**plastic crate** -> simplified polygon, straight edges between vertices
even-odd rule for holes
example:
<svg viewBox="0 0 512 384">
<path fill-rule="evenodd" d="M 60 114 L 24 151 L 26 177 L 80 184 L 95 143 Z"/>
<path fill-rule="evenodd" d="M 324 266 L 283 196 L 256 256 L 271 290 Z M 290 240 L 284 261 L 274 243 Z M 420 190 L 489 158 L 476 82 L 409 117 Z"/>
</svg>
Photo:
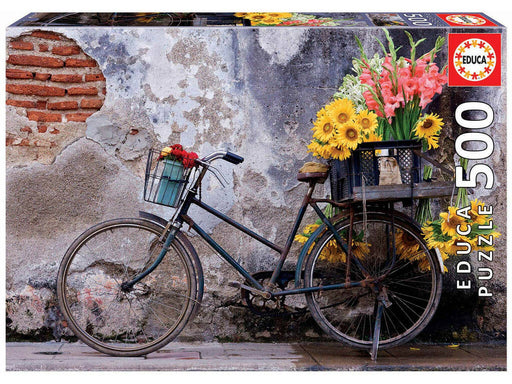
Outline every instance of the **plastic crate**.
<svg viewBox="0 0 512 384">
<path fill-rule="evenodd" d="M 408 185 L 413 188 L 420 182 L 421 164 L 421 159 L 412 151 L 417 150 L 421 150 L 422 144 L 414 140 L 409 140 L 405 141 L 392 141 L 372 142 L 362 143 L 353 151 L 351 157 L 343 161 L 335 160 L 331 163 L 330 175 L 331 189 L 331 194 L 334 201 L 354 200 L 354 189 L 363 186 L 363 176 L 364 178 L 364 187 L 372 187 L 379 186 L 380 171 L 379 170 L 379 158 L 384 156 L 395 158 L 399 166 L 402 185 Z M 381 186 L 385 189 L 389 186 Z"/>
</svg>

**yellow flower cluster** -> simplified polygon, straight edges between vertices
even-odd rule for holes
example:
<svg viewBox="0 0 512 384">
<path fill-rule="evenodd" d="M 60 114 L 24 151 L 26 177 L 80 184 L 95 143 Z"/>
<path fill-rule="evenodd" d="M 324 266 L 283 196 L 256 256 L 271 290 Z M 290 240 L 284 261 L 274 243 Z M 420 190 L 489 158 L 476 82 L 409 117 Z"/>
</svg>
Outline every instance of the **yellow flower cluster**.
<svg viewBox="0 0 512 384">
<path fill-rule="evenodd" d="M 419 119 L 413 131 L 420 139 L 423 139 L 427 142 L 429 150 L 433 148 L 438 148 L 439 133 L 444 125 L 441 118 L 436 114 L 429 114 Z"/>
<path fill-rule="evenodd" d="M 367 110 L 363 110 L 357 113 L 354 105 L 351 100 L 343 98 L 334 100 L 319 111 L 313 129 L 313 139 L 308 147 L 308 151 L 313 153 L 314 156 L 326 159 L 332 158 L 342 160 L 349 158 L 352 150 L 356 149 L 359 144 L 363 142 L 374 141 L 381 141 L 382 137 L 376 135 L 375 131 L 378 125 L 377 115 L 373 112 Z"/>
<path fill-rule="evenodd" d="M 346 262 L 346 254 L 338 245 L 335 239 L 331 239 L 323 249 L 319 257 L 320 260 L 324 260 L 335 263 L 336 262 Z M 360 241 L 352 240 L 352 252 L 354 256 L 361 260 L 362 260 L 369 254 L 371 245 Z M 302 244 L 306 242 L 314 231 L 318 228 L 320 224 L 308 224 L 302 233 L 296 235 L 294 240 Z M 308 251 L 308 254 L 312 249 L 313 245 Z"/>
<path fill-rule="evenodd" d="M 283 20 L 291 18 L 293 16 L 291 13 L 275 12 L 239 12 L 234 14 L 237 17 L 243 18 L 247 19 L 251 21 L 251 25 L 275 25 L 280 24 Z"/>
<path fill-rule="evenodd" d="M 434 221 L 429 221 L 423 226 L 422 230 L 424 238 L 429 248 L 437 248 L 441 254 L 444 261 L 452 255 L 456 255 L 458 251 L 465 251 L 468 244 L 472 251 L 481 251 L 485 252 L 494 250 L 494 246 L 478 240 L 482 236 L 488 240 L 491 236 L 495 239 L 501 235 L 489 223 L 491 219 L 489 215 L 481 213 L 486 205 L 482 202 L 475 198 L 466 209 L 449 206 L 447 212 L 442 212 L 439 219 Z M 467 233 L 463 236 L 458 232 Z"/>
</svg>

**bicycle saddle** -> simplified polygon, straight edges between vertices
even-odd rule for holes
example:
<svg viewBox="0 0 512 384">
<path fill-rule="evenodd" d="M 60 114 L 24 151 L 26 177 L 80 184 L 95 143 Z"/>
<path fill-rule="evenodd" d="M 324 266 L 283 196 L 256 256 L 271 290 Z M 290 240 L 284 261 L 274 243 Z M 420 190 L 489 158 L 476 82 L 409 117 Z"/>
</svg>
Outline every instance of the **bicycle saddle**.
<svg viewBox="0 0 512 384">
<path fill-rule="evenodd" d="M 311 162 L 307 162 L 299 171 L 297 176 L 297 180 L 303 182 L 313 182 L 323 184 L 328 176 L 329 166 L 321 163 Z"/>
</svg>

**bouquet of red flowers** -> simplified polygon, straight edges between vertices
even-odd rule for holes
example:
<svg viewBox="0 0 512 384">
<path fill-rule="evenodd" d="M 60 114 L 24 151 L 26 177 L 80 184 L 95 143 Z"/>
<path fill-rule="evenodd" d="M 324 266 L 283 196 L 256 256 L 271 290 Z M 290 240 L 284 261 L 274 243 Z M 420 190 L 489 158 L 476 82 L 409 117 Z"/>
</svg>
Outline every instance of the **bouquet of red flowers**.
<svg viewBox="0 0 512 384">
<path fill-rule="evenodd" d="M 165 148 L 161 150 L 158 160 L 168 159 L 169 160 L 178 161 L 182 163 L 185 169 L 194 167 L 196 165 L 195 160 L 198 159 L 198 155 L 194 152 L 186 152 L 180 144 L 176 144 Z"/>
</svg>

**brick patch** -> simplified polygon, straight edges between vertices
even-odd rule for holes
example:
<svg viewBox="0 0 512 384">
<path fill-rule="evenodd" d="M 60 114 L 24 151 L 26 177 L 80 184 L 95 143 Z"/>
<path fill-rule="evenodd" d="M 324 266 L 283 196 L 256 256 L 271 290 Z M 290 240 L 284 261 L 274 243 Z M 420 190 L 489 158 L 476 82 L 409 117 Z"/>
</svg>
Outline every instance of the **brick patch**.
<svg viewBox="0 0 512 384">
<path fill-rule="evenodd" d="M 81 124 L 85 127 L 85 120 L 103 106 L 106 86 L 105 78 L 96 61 L 83 52 L 76 42 L 61 34 L 49 31 L 33 31 L 15 38 L 8 40 L 6 66 L 6 104 L 22 111 L 29 121 L 36 122 L 36 127 L 28 125 L 6 135 L 6 146 L 54 148 L 60 146 L 59 139 L 65 132 L 73 134 Z"/>
</svg>

